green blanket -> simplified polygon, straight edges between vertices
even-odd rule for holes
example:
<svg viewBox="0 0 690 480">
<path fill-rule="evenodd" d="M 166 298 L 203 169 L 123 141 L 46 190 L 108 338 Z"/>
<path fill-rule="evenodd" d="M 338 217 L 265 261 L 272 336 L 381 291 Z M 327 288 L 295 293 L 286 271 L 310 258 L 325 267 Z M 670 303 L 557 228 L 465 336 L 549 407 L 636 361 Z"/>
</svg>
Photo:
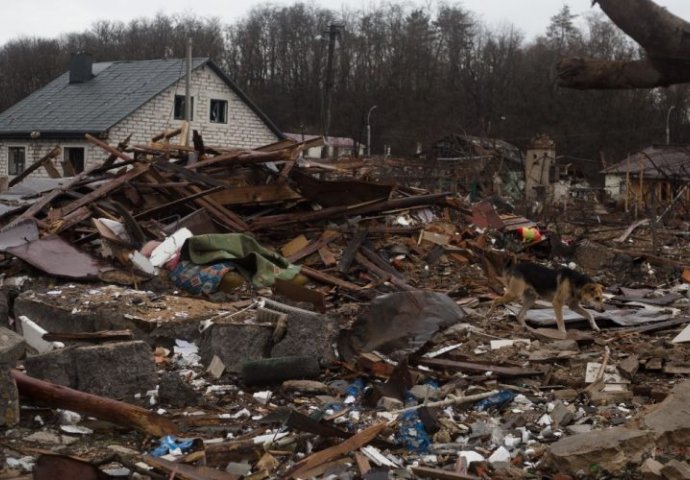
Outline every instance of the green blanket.
<svg viewBox="0 0 690 480">
<path fill-rule="evenodd" d="M 194 236 L 187 240 L 184 247 L 184 252 L 193 263 L 201 265 L 226 260 L 232 260 L 243 275 L 251 280 L 256 287 L 264 287 L 272 285 L 276 279 L 291 280 L 300 272 L 300 266 L 291 264 L 288 260 L 271 250 L 265 248 L 248 235 L 231 233 L 232 234 L 210 234 Z"/>
</svg>

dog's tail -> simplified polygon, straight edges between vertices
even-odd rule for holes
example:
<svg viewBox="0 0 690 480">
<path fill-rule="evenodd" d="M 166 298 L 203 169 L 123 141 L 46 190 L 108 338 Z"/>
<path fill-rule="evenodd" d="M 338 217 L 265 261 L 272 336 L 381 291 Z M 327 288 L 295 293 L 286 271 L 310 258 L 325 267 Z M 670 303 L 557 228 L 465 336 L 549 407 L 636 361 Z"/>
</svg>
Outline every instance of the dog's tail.
<svg viewBox="0 0 690 480">
<path fill-rule="evenodd" d="M 494 285 L 498 282 L 505 287 L 506 285 L 505 272 L 512 268 L 517 262 L 517 258 L 516 254 L 511 252 L 490 250 L 486 249 L 480 257 L 480 264 L 486 276 L 489 281 L 489 285 Z"/>
</svg>

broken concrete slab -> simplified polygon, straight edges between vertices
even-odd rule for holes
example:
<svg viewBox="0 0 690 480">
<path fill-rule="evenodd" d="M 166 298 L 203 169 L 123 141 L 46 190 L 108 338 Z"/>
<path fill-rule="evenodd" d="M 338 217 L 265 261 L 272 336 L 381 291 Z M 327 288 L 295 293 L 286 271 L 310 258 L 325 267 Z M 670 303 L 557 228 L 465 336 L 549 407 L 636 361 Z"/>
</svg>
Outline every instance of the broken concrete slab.
<svg viewBox="0 0 690 480">
<path fill-rule="evenodd" d="M 664 466 L 663 464 L 652 458 L 647 458 L 644 462 L 640 467 L 639 471 L 643 478 L 647 480 L 652 480 L 661 479 L 662 477 L 661 471 Z"/>
<path fill-rule="evenodd" d="M 142 341 L 131 341 L 92 346 L 77 347 L 58 350 L 39 355 L 27 357 L 25 364 L 27 374 L 33 377 L 86 392 L 116 399 L 132 399 L 135 394 L 154 389 L 157 383 L 157 376 L 152 352 L 148 344 Z"/>
<path fill-rule="evenodd" d="M 243 362 L 269 357 L 272 344 L 272 335 L 275 328 L 271 325 L 216 323 L 203 331 L 199 340 L 199 353 L 205 365 L 210 363 L 214 356 L 218 356 L 225 366 L 227 371 L 233 373 L 240 373 Z"/>
<path fill-rule="evenodd" d="M 154 389 L 157 383 L 157 376 L 152 352 L 148 344 L 142 341 L 131 341 L 76 348 L 73 354 L 75 360 L 78 388 L 80 390 L 117 399 L 131 398 L 138 393 L 142 394 L 149 390 Z"/>
<path fill-rule="evenodd" d="M 6 364 L 0 364 L 0 427 L 6 427 L 11 428 L 18 424 L 20 419 L 19 400 L 17 388 L 14 380 L 10 372 L 10 367 Z"/>
<path fill-rule="evenodd" d="M 270 353 L 270 357 L 284 357 L 297 354 L 316 358 L 322 364 L 327 364 L 336 360 L 333 346 L 336 342 L 339 331 L 335 319 L 324 315 L 316 314 L 303 314 L 297 311 L 290 311 L 287 317 L 287 328 L 283 337 L 272 346 Z"/>
<path fill-rule="evenodd" d="M 607 472 L 615 475 L 620 472 L 630 463 L 635 464 L 641 462 L 643 458 L 651 453 L 654 448 L 653 440 L 654 436 L 652 432 L 621 427 L 615 427 L 610 429 L 594 431 L 561 439 L 552 445 L 547 455 L 547 460 L 551 466 L 564 473 L 576 475 L 581 471 L 588 473 L 591 467 L 595 465 Z"/>
<path fill-rule="evenodd" d="M 29 376 L 67 387 L 76 388 L 77 384 L 76 369 L 72 353 L 72 348 L 66 348 L 52 351 L 42 354 L 28 356 L 24 361 L 26 372 Z"/>
<path fill-rule="evenodd" d="M 690 480 L 690 465 L 685 462 L 681 462 L 677 460 L 673 459 L 666 463 L 661 470 L 661 473 L 664 479 L 671 480 Z"/>
<path fill-rule="evenodd" d="M 20 335 L 15 332 L 4 327 L 0 327 L 0 365 L 14 366 L 15 363 L 24 356 L 26 348 L 26 342 Z"/>
<path fill-rule="evenodd" d="M 48 290 L 41 289 L 26 291 L 18 296 L 14 304 L 15 317 L 26 316 L 49 332 L 74 333 L 130 329 L 139 339 L 148 340 L 153 338 L 174 339 L 180 338 L 192 341 L 199 337 L 198 323 L 215 316 L 224 311 L 232 312 L 237 310 L 230 303 L 213 303 L 203 299 L 169 295 L 158 296 L 152 292 L 129 289 L 113 285 L 95 288 L 89 285 L 67 284 Z"/>
<path fill-rule="evenodd" d="M 179 373 L 175 372 L 165 372 L 161 377 L 159 385 L 158 397 L 161 404 L 168 405 L 176 408 L 180 408 L 199 404 L 200 396 L 191 386 L 182 379 Z"/>
<path fill-rule="evenodd" d="M 632 380 L 634 376 L 637 372 L 639 368 L 639 358 L 636 354 L 632 354 L 618 364 L 618 371 L 624 378 L 628 380 Z"/>
<path fill-rule="evenodd" d="M 673 388 L 668 396 L 660 404 L 652 406 L 650 410 L 641 417 L 640 427 L 652 430 L 658 446 L 662 448 L 669 446 L 678 446 L 687 447 L 690 443 L 690 411 L 688 407 L 690 403 L 690 380 L 686 380 Z"/>
<path fill-rule="evenodd" d="M 575 408 L 571 406 L 569 407 L 565 405 L 562 401 L 556 401 L 553 409 L 550 414 L 555 428 L 560 428 L 565 427 L 570 424 L 573 420 L 575 415 Z"/>
</svg>

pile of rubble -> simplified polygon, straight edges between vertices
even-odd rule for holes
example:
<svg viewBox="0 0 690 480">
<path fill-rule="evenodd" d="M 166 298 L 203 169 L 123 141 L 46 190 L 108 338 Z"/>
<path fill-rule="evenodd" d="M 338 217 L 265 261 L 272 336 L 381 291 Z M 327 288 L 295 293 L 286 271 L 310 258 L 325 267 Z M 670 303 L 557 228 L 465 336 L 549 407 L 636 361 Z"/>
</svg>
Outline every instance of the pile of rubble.
<svg viewBox="0 0 690 480">
<path fill-rule="evenodd" d="M 308 144 L 285 141 L 249 152 L 207 148 L 197 134 L 193 148 L 171 144 L 167 133 L 148 145 L 112 147 L 92 137 L 108 156 L 100 166 L 71 178 L 39 179 L 23 175 L 1 197 L 0 251 L 4 254 L 0 320 L 0 478 L 217 478 L 435 478 L 439 479 L 573 477 L 690 478 L 686 452 L 690 441 L 690 363 L 687 270 L 684 256 L 650 251 L 632 235 L 649 225 L 599 222 L 585 235 L 589 240 L 568 244 L 582 232 L 551 229 L 509 212 L 497 200 L 472 205 L 455 195 L 372 181 L 385 175 L 365 162 L 307 163 L 299 155 Z M 569 262 L 608 286 L 605 312 L 595 315 L 603 332 L 590 332 L 583 318 L 566 310 L 567 336 L 557 331 L 551 305 L 539 304 L 528 312 L 525 331 L 503 310 L 485 322 L 489 302 L 502 293 L 501 270 L 509 253 L 546 263 Z M 525 243 L 519 233 L 536 226 L 543 231 Z M 31 171 L 47 166 L 40 160 Z"/>
</svg>

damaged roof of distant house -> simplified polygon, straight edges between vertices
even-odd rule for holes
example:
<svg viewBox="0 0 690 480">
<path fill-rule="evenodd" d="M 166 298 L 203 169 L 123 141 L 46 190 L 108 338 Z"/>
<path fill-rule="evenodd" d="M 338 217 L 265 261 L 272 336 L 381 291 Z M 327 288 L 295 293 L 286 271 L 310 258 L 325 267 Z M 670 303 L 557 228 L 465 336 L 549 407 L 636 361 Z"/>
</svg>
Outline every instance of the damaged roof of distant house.
<svg viewBox="0 0 690 480">
<path fill-rule="evenodd" d="M 517 164 L 522 164 L 522 155 L 519 148 L 503 140 L 494 138 L 480 137 L 463 134 L 450 134 L 436 141 L 433 145 L 433 149 L 437 158 L 462 158 L 471 159 L 477 156 L 490 155 L 497 153 L 507 160 Z"/>
<path fill-rule="evenodd" d="M 601 171 L 605 174 L 624 174 L 629 173 L 635 175 L 642 173 L 643 177 L 661 179 L 669 177 L 674 178 L 682 178 L 686 179 L 690 178 L 690 146 L 674 145 L 669 146 L 663 145 L 652 145 L 627 157 L 623 160 Z"/>
<path fill-rule="evenodd" d="M 98 134 L 105 132 L 163 91 L 178 82 L 184 83 L 186 71 L 185 59 L 157 59 L 152 60 L 102 62 L 93 64 L 93 77 L 88 81 L 81 83 L 69 83 L 69 70 L 0 114 L 0 137 L 9 138 L 29 137 L 32 132 L 39 132 L 41 138 L 60 137 L 81 137 L 86 133 Z M 219 67 L 207 58 L 193 58 L 192 69 L 207 67 L 216 73 L 262 120 L 280 138 L 284 138 L 280 130 Z"/>
</svg>

